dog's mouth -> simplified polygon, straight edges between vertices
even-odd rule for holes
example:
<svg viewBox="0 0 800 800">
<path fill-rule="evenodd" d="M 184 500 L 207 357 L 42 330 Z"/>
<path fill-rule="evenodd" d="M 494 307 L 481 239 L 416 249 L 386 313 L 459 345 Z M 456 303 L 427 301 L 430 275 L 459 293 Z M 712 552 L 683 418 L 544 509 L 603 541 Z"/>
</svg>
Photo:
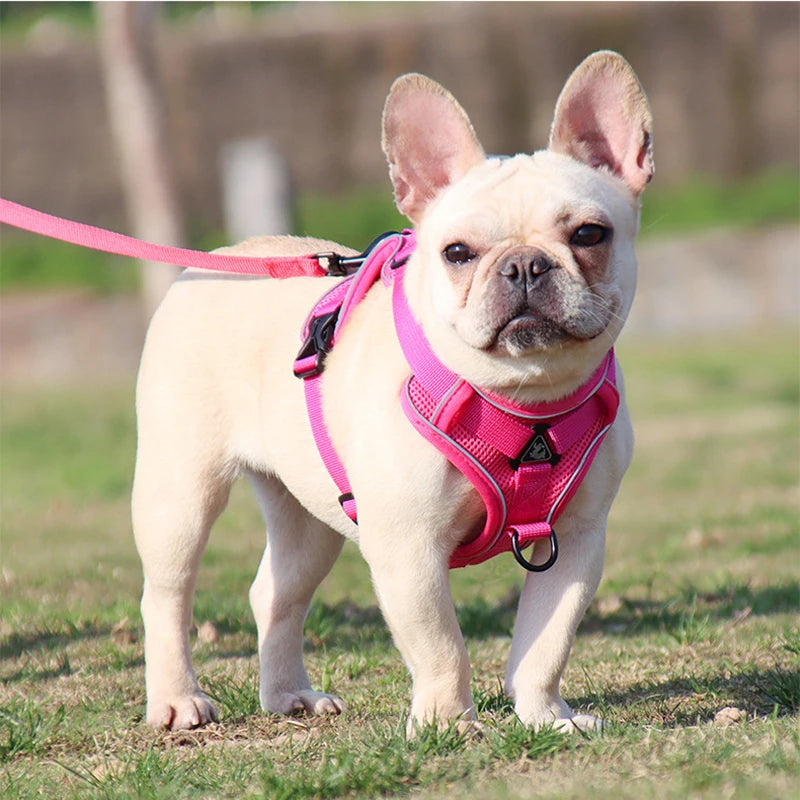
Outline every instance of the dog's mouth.
<svg viewBox="0 0 800 800">
<path fill-rule="evenodd" d="M 563 343 L 571 336 L 553 321 L 538 314 L 527 311 L 512 318 L 499 328 L 490 349 L 500 349 L 513 353 L 520 353 L 532 350 L 540 350 L 547 349 Z"/>
<path fill-rule="evenodd" d="M 614 312 L 605 304 L 590 302 L 590 308 L 568 309 L 555 309 L 550 313 L 537 309 L 526 308 L 517 310 L 497 327 L 495 335 L 487 350 L 503 351 L 512 355 L 519 355 L 530 352 L 542 351 L 565 346 L 572 342 L 578 343 L 592 340 L 602 335 L 607 329 Z"/>
<path fill-rule="evenodd" d="M 609 336 L 609 347 L 614 339 L 624 297 L 616 286 L 595 279 L 591 285 L 581 276 L 572 276 L 564 269 L 552 269 L 530 281 L 510 281 L 491 272 L 480 282 L 473 281 L 463 305 L 453 320 L 456 331 L 465 343 L 490 355 L 516 357 L 579 346 L 604 335 Z"/>
</svg>

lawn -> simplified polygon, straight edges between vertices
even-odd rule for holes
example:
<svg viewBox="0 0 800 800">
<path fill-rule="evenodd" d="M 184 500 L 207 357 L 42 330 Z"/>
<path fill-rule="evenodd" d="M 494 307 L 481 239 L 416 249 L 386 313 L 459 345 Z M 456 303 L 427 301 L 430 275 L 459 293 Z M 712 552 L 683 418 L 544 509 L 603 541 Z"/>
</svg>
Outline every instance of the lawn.
<svg viewBox="0 0 800 800">
<path fill-rule="evenodd" d="M 129 528 L 128 495 L 134 455 L 133 386 L 3 391 L 1 432 L 2 570 L 0 577 L 0 793 L 5 798 L 393 797 L 506 799 L 614 796 L 618 798 L 787 798 L 800 792 L 800 574 L 798 515 L 800 451 L 797 330 L 726 338 L 625 342 L 619 347 L 637 434 L 637 454 L 610 520 L 606 573 L 597 598 L 580 629 L 562 689 L 568 703 L 600 713 L 611 724 L 603 735 L 567 737 L 520 726 L 500 689 L 521 573 L 510 556 L 452 574 L 453 590 L 473 663 L 475 696 L 486 734 L 475 740 L 427 729 L 410 744 L 403 734 L 410 682 L 379 614 L 364 565 L 349 545 L 312 607 L 307 626 L 307 658 L 313 682 L 340 694 L 349 705 L 343 717 L 323 721 L 271 717 L 257 710 L 255 631 L 246 596 L 264 540 L 258 513 L 245 485 L 237 486 L 229 509 L 216 527 L 203 564 L 195 609 L 196 623 L 212 622 L 220 637 L 213 643 L 194 638 L 194 657 L 203 685 L 217 699 L 222 721 L 201 731 L 153 732 L 144 725 L 140 571 Z"/>
</svg>

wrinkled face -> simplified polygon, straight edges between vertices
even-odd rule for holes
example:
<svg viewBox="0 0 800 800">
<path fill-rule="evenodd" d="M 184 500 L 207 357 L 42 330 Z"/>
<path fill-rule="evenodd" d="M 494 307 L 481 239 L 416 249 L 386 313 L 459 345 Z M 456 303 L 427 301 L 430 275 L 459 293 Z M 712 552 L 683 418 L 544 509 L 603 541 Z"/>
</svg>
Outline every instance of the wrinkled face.
<svg viewBox="0 0 800 800">
<path fill-rule="evenodd" d="M 638 224 L 638 204 L 618 179 L 564 156 L 545 151 L 505 159 L 488 159 L 443 192 L 427 210 L 418 243 L 427 264 L 429 308 L 436 318 L 434 326 L 452 330 L 473 352 L 515 358 L 545 354 L 598 341 L 605 351 L 612 345 L 629 310 L 635 286 L 634 238 Z"/>
</svg>

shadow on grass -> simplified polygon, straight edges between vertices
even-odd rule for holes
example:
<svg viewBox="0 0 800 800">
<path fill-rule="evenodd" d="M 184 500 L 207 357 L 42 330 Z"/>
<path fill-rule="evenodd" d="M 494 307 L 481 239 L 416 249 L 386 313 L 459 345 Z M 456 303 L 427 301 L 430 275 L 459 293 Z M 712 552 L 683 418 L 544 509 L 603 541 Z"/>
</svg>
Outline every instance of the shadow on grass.
<svg viewBox="0 0 800 800">
<path fill-rule="evenodd" d="M 711 592 L 703 592 L 691 586 L 683 587 L 672 599 L 665 601 L 631 599 L 621 596 L 618 610 L 604 613 L 593 606 L 582 622 L 579 634 L 610 630 L 616 635 L 640 635 L 655 631 L 681 638 L 696 633 L 705 625 L 729 622 L 738 615 L 765 615 L 800 611 L 800 582 L 788 582 L 754 589 L 746 584 L 732 584 Z M 379 644 L 390 643 L 391 637 L 379 608 L 375 605 L 362 606 L 346 600 L 335 604 L 313 603 L 305 625 L 305 634 L 312 647 L 319 645 L 348 647 L 370 641 Z M 110 637 L 114 632 L 112 625 L 99 625 L 93 622 L 66 622 L 56 630 L 50 627 L 23 633 L 14 632 L 0 641 L 0 658 L 14 658 L 31 651 L 52 651 L 82 640 Z M 520 592 L 514 591 L 498 602 L 490 602 L 479 596 L 457 606 L 457 614 L 464 637 L 475 640 L 511 635 Z M 249 609 L 244 606 L 215 614 L 209 607 L 198 619 L 210 619 L 222 635 L 242 635 L 255 640 L 256 628 Z"/>
<path fill-rule="evenodd" d="M 615 634 L 638 635 L 655 631 L 670 634 L 679 641 L 701 637 L 706 627 L 710 630 L 717 624 L 728 622 L 740 615 L 764 615 L 800 611 L 800 583 L 795 582 L 755 588 L 742 584 L 732 584 L 712 593 L 704 593 L 690 586 L 684 587 L 677 596 L 667 602 L 630 600 L 622 597 L 620 610 L 606 615 L 590 609 L 579 630 L 584 633 L 612 629 Z M 333 605 L 318 603 L 313 604 L 305 625 L 305 634 L 311 645 L 340 646 L 346 648 L 368 641 L 381 644 L 392 641 L 378 606 L 359 606 L 346 600 Z M 457 615 L 464 638 L 475 640 L 511 636 L 519 597 L 519 591 L 512 591 L 500 602 L 490 602 L 479 596 L 457 606 Z"/>
<path fill-rule="evenodd" d="M 593 605 L 582 622 L 579 633 L 612 631 L 615 635 L 630 636 L 656 632 L 665 633 L 679 641 L 689 641 L 700 638 L 716 625 L 755 615 L 762 616 L 800 611 L 800 582 L 788 582 L 754 589 L 746 584 L 735 584 L 724 586 L 713 592 L 703 592 L 692 586 L 683 587 L 677 595 L 668 601 L 634 600 L 624 597 L 619 598 L 621 608 L 609 613 L 601 613 Z"/>
<path fill-rule="evenodd" d="M 0 641 L 0 660 L 6 661 L 19 660 L 20 664 L 14 671 L 0 676 L 0 684 L 5 685 L 21 682 L 38 682 L 73 674 L 73 669 L 67 650 L 68 646 L 96 640 L 108 644 L 107 663 L 109 668 L 116 670 L 141 667 L 144 662 L 141 647 L 137 645 L 132 649 L 126 644 L 115 645 L 114 638 L 119 632 L 115 626 L 91 624 L 78 626 L 67 622 L 63 630 L 44 629 L 25 633 L 13 633 Z M 134 637 L 129 641 L 136 642 L 134 634 L 127 634 Z"/>
<path fill-rule="evenodd" d="M 111 636 L 112 626 L 87 625 L 79 628 L 71 624 L 67 624 L 67 630 L 58 630 L 46 629 L 24 633 L 13 632 L 0 642 L 0 659 L 18 658 L 24 654 L 37 651 L 51 652 L 63 648 L 68 644 L 90 639 Z"/>
<path fill-rule="evenodd" d="M 776 667 L 766 669 L 748 668 L 735 673 L 724 672 L 710 678 L 696 679 L 692 677 L 671 678 L 662 682 L 644 682 L 633 685 L 624 691 L 601 691 L 567 699 L 574 708 L 593 708 L 606 719 L 618 719 L 621 723 L 656 724 L 668 727 L 683 727 L 712 722 L 719 711 L 727 707 L 743 709 L 749 716 L 796 715 L 800 712 L 800 668 L 787 669 Z"/>
<path fill-rule="evenodd" d="M 0 659 L 25 659 L 25 663 L 13 672 L 0 678 L 6 684 L 22 681 L 40 680 L 72 674 L 66 651 L 69 646 L 93 640 L 112 642 L 116 632 L 113 625 L 65 622 L 55 628 L 40 620 L 41 629 L 14 633 L 0 640 Z M 373 646 L 392 647 L 392 637 L 377 605 L 360 606 L 347 600 L 334 604 L 313 603 L 304 628 L 306 649 L 331 648 L 347 651 Z M 215 614 L 207 607 L 202 618 L 212 621 L 221 637 L 213 649 L 214 658 L 238 658 L 255 656 L 257 649 L 257 631 L 249 609 L 243 606 Z M 510 635 L 514 619 L 516 600 L 515 596 L 499 604 L 492 604 L 479 597 L 458 607 L 458 615 L 465 637 L 474 640 Z M 140 624 L 137 620 L 130 635 L 136 643 L 133 654 L 124 645 L 111 654 L 115 668 L 139 667 L 143 663 Z M 201 662 L 206 654 L 196 653 Z"/>
<path fill-rule="evenodd" d="M 366 644 L 391 645 L 391 636 L 378 605 L 361 606 L 346 600 L 333 604 L 313 602 L 305 624 L 304 633 L 308 647 L 335 647 L 347 650 Z M 508 598 L 499 603 L 490 603 L 479 596 L 457 607 L 457 614 L 464 636 L 470 639 L 484 639 L 496 636 L 510 636 L 513 625 L 518 594 L 510 594 Z M 221 635 L 244 635 L 255 643 L 256 629 L 250 613 L 242 609 L 241 613 L 218 615 L 207 615 Z M 217 655 L 234 656 L 251 655 L 253 650 L 249 648 L 225 650 L 224 641 L 216 650 Z"/>
<path fill-rule="evenodd" d="M 345 601 L 334 605 L 314 604 L 307 620 L 305 632 L 312 645 L 321 644 L 341 646 L 347 648 L 367 641 L 382 644 L 391 642 L 391 636 L 378 606 L 361 607 Z M 479 640 L 499 636 L 509 636 L 512 630 L 518 597 L 516 594 L 499 603 L 492 603 L 481 597 L 476 597 L 467 603 L 458 605 L 456 611 L 463 634 L 466 638 Z"/>
</svg>

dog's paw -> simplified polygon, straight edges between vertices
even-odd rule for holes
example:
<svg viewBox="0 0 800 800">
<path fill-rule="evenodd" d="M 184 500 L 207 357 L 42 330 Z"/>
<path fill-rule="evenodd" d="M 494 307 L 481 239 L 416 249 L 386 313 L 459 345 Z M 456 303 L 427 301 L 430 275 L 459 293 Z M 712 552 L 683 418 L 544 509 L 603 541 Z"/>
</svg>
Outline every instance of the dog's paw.
<svg viewBox="0 0 800 800">
<path fill-rule="evenodd" d="M 168 701 L 148 704 L 147 721 L 152 727 L 170 730 L 193 729 L 218 720 L 217 712 L 210 700 L 202 692 Z"/>
<path fill-rule="evenodd" d="M 553 729 L 559 732 L 568 734 L 581 733 L 598 733 L 603 731 L 607 724 L 603 720 L 588 714 L 576 714 L 571 717 L 556 719 L 553 724 Z"/>
<path fill-rule="evenodd" d="M 289 716 L 300 714 L 306 714 L 318 716 L 337 715 L 346 709 L 342 700 L 334 695 L 310 690 L 299 690 L 295 692 L 281 692 L 270 696 L 265 706 L 265 710 L 274 713 Z"/>
<path fill-rule="evenodd" d="M 428 728 L 435 728 L 439 733 L 451 730 L 457 735 L 469 739 L 481 739 L 485 733 L 485 726 L 471 716 L 465 716 L 456 720 L 436 718 L 422 722 L 413 717 L 409 717 L 406 724 L 406 737 L 409 741 L 419 738 Z"/>
<path fill-rule="evenodd" d="M 467 739 L 483 739 L 486 733 L 486 729 L 484 725 L 476 720 L 472 719 L 459 720 L 456 724 L 456 729 L 459 735 Z"/>
</svg>

